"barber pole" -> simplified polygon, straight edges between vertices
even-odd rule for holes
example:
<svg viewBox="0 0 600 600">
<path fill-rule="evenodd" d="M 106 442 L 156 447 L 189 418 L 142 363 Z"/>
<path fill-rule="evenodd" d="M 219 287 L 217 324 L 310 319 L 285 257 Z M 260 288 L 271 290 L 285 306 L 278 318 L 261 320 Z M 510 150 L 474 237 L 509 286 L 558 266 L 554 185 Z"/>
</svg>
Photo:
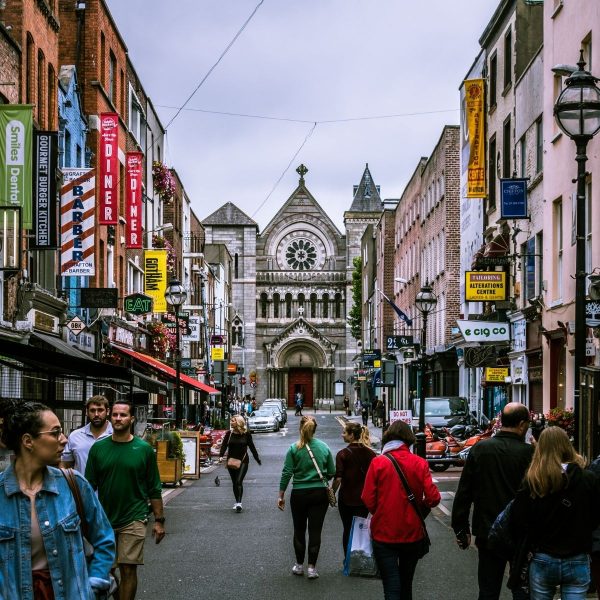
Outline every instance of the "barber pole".
<svg viewBox="0 0 600 600">
<path fill-rule="evenodd" d="M 119 180 L 118 157 L 118 142 L 119 122 L 117 113 L 101 113 L 100 118 L 100 148 L 99 171 L 100 180 L 99 193 L 99 213 L 98 224 L 103 225 L 116 225 L 118 221 L 118 190 Z"/>
<path fill-rule="evenodd" d="M 142 227 L 141 223 L 142 211 L 142 200 L 141 187 L 142 183 L 143 153 L 139 152 L 129 152 L 126 156 L 126 217 L 127 221 L 126 230 L 126 247 L 132 249 L 140 249 L 143 247 L 142 240 Z"/>
</svg>

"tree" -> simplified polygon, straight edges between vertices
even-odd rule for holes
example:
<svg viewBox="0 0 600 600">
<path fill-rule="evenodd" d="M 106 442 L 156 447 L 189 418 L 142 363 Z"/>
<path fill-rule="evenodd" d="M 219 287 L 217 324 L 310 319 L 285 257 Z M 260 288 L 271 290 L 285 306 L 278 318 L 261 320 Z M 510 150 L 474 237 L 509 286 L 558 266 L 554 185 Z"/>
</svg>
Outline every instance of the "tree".
<svg viewBox="0 0 600 600">
<path fill-rule="evenodd" d="M 352 296 L 353 304 L 347 319 L 350 326 L 351 334 L 355 339 L 360 340 L 362 331 L 362 260 L 360 256 L 353 259 L 353 265 L 354 269 L 352 275 Z"/>
</svg>

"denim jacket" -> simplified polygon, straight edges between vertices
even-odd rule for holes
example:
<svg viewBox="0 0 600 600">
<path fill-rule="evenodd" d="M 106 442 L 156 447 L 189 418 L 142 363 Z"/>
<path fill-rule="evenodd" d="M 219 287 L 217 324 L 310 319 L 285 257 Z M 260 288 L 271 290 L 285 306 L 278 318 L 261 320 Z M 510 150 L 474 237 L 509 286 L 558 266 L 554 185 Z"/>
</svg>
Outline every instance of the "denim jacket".
<svg viewBox="0 0 600 600">
<path fill-rule="evenodd" d="M 80 489 L 85 519 L 88 526 L 88 540 L 94 548 L 93 556 L 86 561 L 79 517 L 70 487 L 59 469 L 47 466 L 41 490 L 36 496 L 35 505 L 46 554 L 56 600 L 91 600 L 96 598 L 96 592 L 109 585 L 109 574 L 115 555 L 114 531 L 89 483 L 76 471 L 75 477 Z M 20 490 L 14 468 L 11 464 L 0 476 L 0 600 L 33 600 L 31 565 L 31 511 L 30 500 Z"/>
</svg>

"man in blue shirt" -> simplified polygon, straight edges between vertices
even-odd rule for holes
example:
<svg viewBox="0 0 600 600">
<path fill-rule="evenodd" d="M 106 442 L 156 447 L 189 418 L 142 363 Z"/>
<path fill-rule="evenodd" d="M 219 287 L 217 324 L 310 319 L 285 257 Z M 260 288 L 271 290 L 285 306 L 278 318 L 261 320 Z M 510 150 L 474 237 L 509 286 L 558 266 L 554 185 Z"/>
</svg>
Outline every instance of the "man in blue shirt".
<svg viewBox="0 0 600 600">
<path fill-rule="evenodd" d="M 108 413 L 109 403 L 107 398 L 102 395 L 95 395 L 88 399 L 86 403 L 86 411 L 88 422 L 85 426 L 75 430 L 69 435 L 67 444 L 64 449 L 61 459 L 61 467 L 71 467 L 83 474 L 85 473 L 86 465 L 90 449 L 95 442 L 112 435 L 113 431 L 112 425 L 108 419 Z"/>
</svg>

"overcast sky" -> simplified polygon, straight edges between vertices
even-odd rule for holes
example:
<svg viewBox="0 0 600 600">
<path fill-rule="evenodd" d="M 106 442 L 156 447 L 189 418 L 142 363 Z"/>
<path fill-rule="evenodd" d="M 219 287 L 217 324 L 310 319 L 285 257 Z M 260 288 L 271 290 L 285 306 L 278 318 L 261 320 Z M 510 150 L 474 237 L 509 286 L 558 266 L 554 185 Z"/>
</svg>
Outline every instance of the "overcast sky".
<svg viewBox="0 0 600 600">
<path fill-rule="evenodd" d="M 459 124 L 459 85 L 479 52 L 478 40 L 500 0 L 265 0 L 249 24 L 188 105 L 167 130 L 166 162 L 177 170 L 192 201 L 193 209 L 201 220 L 229 200 L 255 219 L 262 230 L 298 185 L 297 165 L 307 164 L 306 186 L 339 228 L 343 229 L 343 212 L 351 206 L 353 185 L 358 183 L 367 162 L 383 198 L 398 198 L 421 156 L 429 156 L 445 124 Z M 107 0 L 142 83 L 166 125 L 180 107 L 208 72 L 260 1 L 256 0 Z M 269 199 L 265 200 L 317 121 L 401 114 L 407 116 L 318 124 Z M 298 122 L 210 114 L 197 109 L 308 121 Z"/>
</svg>

